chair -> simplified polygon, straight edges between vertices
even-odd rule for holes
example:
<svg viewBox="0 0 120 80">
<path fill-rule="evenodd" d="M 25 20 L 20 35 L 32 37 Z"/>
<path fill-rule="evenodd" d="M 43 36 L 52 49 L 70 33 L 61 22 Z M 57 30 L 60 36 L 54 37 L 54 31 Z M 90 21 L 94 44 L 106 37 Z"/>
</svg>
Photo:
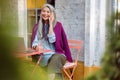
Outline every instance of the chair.
<svg viewBox="0 0 120 80">
<path fill-rule="evenodd" d="M 75 51 L 74 55 L 75 55 L 73 59 L 74 59 L 73 62 L 66 62 L 62 69 L 64 74 L 68 77 L 66 78 L 69 78 L 69 80 L 73 80 L 73 75 L 75 70 L 77 66 L 78 61 L 78 57 L 82 46 L 82 41 L 80 40 L 68 40 L 68 43 L 70 50 L 75 49 L 78 51 L 76 53 Z M 70 72 L 67 71 L 70 70 Z M 70 53 L 72 54 L 73 54 L 73 53 Z"/>
</svg>

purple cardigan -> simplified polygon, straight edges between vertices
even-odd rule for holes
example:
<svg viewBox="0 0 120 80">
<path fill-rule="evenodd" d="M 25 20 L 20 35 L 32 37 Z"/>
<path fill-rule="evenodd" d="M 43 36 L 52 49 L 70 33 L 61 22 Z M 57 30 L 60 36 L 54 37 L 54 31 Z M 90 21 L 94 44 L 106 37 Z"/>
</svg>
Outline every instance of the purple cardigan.
<svg viewBox="0 0 120 80">
<path fill-rule="evenodd" d="M 64 54 L 69 62 L 70 62 L 74 61 L 72 59 L 70 50 L 68 44 L 66 35 L 61 23 L 59 22 L 57 22 L 54 28 L 54 32 L 56 37 L 55 47 L 55 51 L 60 54 L 63 54 L 64 52 Z M 35 25 L 32 32 L 31 42 L 33 42 L 34 39 L 38 28 L 38 24 L 35 24 Z"/>
<path fill-rule="evenodd" d="M 59 22 L 57 22 L 55 28 L 54 26 L 54 31 L 56 36 L 55 49 L 57 53 L 64 53 L 68 61 L 72 62 L 72 59 L 70 50 L 68 44 L 66 35 L 61 23 Z"/>
</svg>

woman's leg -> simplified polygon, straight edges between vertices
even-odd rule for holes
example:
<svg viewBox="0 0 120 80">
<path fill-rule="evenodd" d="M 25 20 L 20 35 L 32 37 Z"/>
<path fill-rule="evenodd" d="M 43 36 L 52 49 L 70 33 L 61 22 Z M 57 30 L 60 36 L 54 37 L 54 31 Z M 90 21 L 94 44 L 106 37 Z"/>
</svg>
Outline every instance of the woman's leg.
<svg viewBox="0 0 120 80">
<path fill-rule="evenodd" d="M 62 78 L 61 74 L 62 76 L 62 68 L 65 63 L 66 59 L 66 57 L 64 55 L 58 54 L 57 53 L 55 54 L 51 57 L 49 62 L 48 65 L 48 72 L 49 74 L 53 74 L 53 73 L 58 75 L 56 76 L 61 76 Z"/>
</svg>

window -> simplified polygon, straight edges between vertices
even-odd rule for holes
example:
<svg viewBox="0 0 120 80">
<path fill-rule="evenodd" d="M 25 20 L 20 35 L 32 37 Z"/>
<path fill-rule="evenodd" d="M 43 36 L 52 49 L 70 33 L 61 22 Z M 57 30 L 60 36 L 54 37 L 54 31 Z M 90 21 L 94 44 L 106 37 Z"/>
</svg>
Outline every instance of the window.
<svg viewBox="0 0 120 80">
<path fill-rule="evenodd" d="M 28 41 L 27 46 L 30 47 L 31 42 L 31 38 L 33 26 L 37 23 L 38 23 L 39 18 L 40 16 L 39 17 L 41 7 L 46 3 L 46 0 L 27 0 L 27 26 L 28 24 L 27 29 L 27 37 Z"/>
<path fill-rule="evenodd" d="M 27 38 L 28 40 L 27 47 L 30 47 L 31 42 L 31 38 L 33 26 L 37 23 L 38 23 L 40 16 L 39 16 L 41 9 L 42 6 L 46 3 L 48 3 L 54 6 L 55 8 L 55 0 L 27 0 L 27 26 L 28 24 L 27 29 Z"/>
</svg>

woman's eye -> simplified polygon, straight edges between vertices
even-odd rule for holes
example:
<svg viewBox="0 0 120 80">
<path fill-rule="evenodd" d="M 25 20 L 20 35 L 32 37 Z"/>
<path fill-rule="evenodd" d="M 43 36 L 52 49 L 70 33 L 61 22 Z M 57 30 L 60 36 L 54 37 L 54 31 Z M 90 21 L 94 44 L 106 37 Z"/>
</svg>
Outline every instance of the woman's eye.
<svg viewBox="0 0 120 80">
<path fill-rule="evenodd" d="M 46 12 L 44 10 L 41 12 Z"/>
<path fill-rule="evenodd" d="M 48 10 L 47 13 L 50 13 Z"/>
</svg>

